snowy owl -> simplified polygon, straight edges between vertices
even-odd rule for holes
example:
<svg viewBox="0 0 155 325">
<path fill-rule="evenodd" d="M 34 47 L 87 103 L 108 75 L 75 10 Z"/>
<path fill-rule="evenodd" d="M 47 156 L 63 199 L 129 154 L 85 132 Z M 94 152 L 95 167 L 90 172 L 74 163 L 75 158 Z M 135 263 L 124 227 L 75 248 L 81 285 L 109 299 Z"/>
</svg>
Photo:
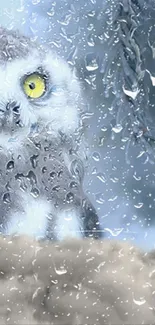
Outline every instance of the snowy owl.
<svg viewBox="0 0 155 325">
<path fill-rule="evenodd" d="M 101 236 L 101 232 L 97 214 L 89 200 L 83 192 L 84 160 L 85 147 L 82 138 L 82 125 L 80 116 L 82 104 L 81 87 L 74 73 L 66 62 L 46 48 L 37 44 L 15 31 L 9 31 L 0 27 L 0 72 L 1 76 L 0 91 L 0 157 L 1 161 L 0 172 L 1 181 L 0 188 L 1 199 L 0 204 L 0 215 L 1 233 L 8 234 L 24 233 L 39 238 L 47 238 L 53 240 L 60 240 L 67 236 L 87 237 L 91 236 L 97 238 Z"/>
</svg>

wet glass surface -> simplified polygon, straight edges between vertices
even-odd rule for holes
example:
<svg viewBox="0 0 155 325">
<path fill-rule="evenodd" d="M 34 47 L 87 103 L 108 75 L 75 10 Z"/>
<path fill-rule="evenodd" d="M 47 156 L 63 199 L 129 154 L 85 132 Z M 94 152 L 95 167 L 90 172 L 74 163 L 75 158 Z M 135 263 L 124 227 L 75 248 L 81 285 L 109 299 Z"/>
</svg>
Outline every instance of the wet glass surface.
<svg viewBox="0 0 155 325">
<path fill-rule="evenodd" d="M 85 132 L 87 142 L 90 149 L 84 182 L 84 191 L 95 208 L 99 218 L 104 237 L 125 240 L 130 239 L 141 247 L 149 249 L 155 246 L 155 219 L 154 215 L 155 203 L 154 194 L 155 190 L 155 164 L 154 145 L 155 135 L 154 120 L 155 116 L 154 109 L 155 62 L 154 39 L 155 6 L 153 1 L 97 1 L 61 1 L 35 0 L 28 0 L 2 4 L 2 25 L 12 28 L 18 28 L 21 32 L 50 47 L 68 61 L 71 68 L 76 68 L 80 79 L 85 100 L 84 104 L 85 112 L 82 116 L 83 123 L 87 126 Z M 73 181 L 67 179 L 67 187 L 65 197 L 66 202 L 71 202 L 75 199 L 72 191 L 76 191 L 76 183 L 74 190 L 67 189 Z M 43 176 L 48 189 L 47 169 L 47 163 L 40 162 Z M 11 157 L 6 163 L 7 173 L 11 173 L 14 168 L 14 161 Z M 7 189 L 3 196 L 5 207 L 10 205 L 11 198 Z M 38 196 L 40 192 L 34 179 L 32 191 L 32 196 Z M 30 164 L 36 164 L 37 157 L 32 152 Z M 50 180 L 58 177 L 52 169 Z M 58 193 L 59 182 L 56 181 L 54 193 Z M 30 175 L 29 179 L 33 178 L 35 173 Z M 81 166 L 78 172 L 82 175 Z M 26 174 L 31 171 L 27 169 Z"/>
</svg>

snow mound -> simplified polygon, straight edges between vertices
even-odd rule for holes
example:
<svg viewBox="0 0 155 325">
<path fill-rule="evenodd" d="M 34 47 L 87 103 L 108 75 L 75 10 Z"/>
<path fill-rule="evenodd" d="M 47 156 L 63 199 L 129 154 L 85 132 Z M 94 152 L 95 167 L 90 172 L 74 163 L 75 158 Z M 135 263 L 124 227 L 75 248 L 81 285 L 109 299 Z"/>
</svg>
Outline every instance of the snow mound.
<svg viewBox="0 0 155 325">
<path fill-rule="evenodd" d="M 86 324 L 153 324 L 155 319 L 155 252 L 147 253 L 141 251 L 129 243 L 116 241 L 112 240 L 94 241 L 90 239 L 78 240 L 72 238 L 58 243 L 37 241 L 32 238 L 22 236 L 14 237 L 0 237 L 0 324 L 63 324 L 67 325 Z"/>
</svg>

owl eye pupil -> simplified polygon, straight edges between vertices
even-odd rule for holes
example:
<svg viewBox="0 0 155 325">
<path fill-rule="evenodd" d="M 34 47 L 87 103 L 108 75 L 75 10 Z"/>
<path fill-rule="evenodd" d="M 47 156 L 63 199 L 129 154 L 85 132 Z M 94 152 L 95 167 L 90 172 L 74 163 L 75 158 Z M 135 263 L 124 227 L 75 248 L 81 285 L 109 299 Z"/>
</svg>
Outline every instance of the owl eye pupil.
<svg viewBox="0 0 155 325">
<path fill-rule="evenodd" d="M 29 84 L 29 88 L 32 90 L 36 89 L 35 88 L 35 84 L 33 82 Z"/>
</svg>

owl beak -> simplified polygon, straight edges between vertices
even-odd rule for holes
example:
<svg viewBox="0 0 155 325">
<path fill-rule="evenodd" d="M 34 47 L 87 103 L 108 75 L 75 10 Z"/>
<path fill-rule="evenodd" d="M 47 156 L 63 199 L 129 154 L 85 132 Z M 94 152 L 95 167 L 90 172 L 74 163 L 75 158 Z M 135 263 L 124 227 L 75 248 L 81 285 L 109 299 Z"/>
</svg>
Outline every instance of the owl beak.
<svg viewBox="0 0 155 325">
<path fill-rule="evenodd" d="M 20 123 L 20 105 L 15 101 L 9 101 L 6 105 L 6 109 L 5 113 L 6 121 L 10 123 L 15 123 L 15 125 L 20 126 L 21 126 Z"/>
<path fill-rule="evenodd" d="M 6 106 L 6 110 L 9 112 L 13 112 L 14 116 L 15 115 L 19 114 L 20 105 L 16 104 L 18 103 L 14 101 L 9 101 L 11 102 L 8 102 Z"/>
</svg>

